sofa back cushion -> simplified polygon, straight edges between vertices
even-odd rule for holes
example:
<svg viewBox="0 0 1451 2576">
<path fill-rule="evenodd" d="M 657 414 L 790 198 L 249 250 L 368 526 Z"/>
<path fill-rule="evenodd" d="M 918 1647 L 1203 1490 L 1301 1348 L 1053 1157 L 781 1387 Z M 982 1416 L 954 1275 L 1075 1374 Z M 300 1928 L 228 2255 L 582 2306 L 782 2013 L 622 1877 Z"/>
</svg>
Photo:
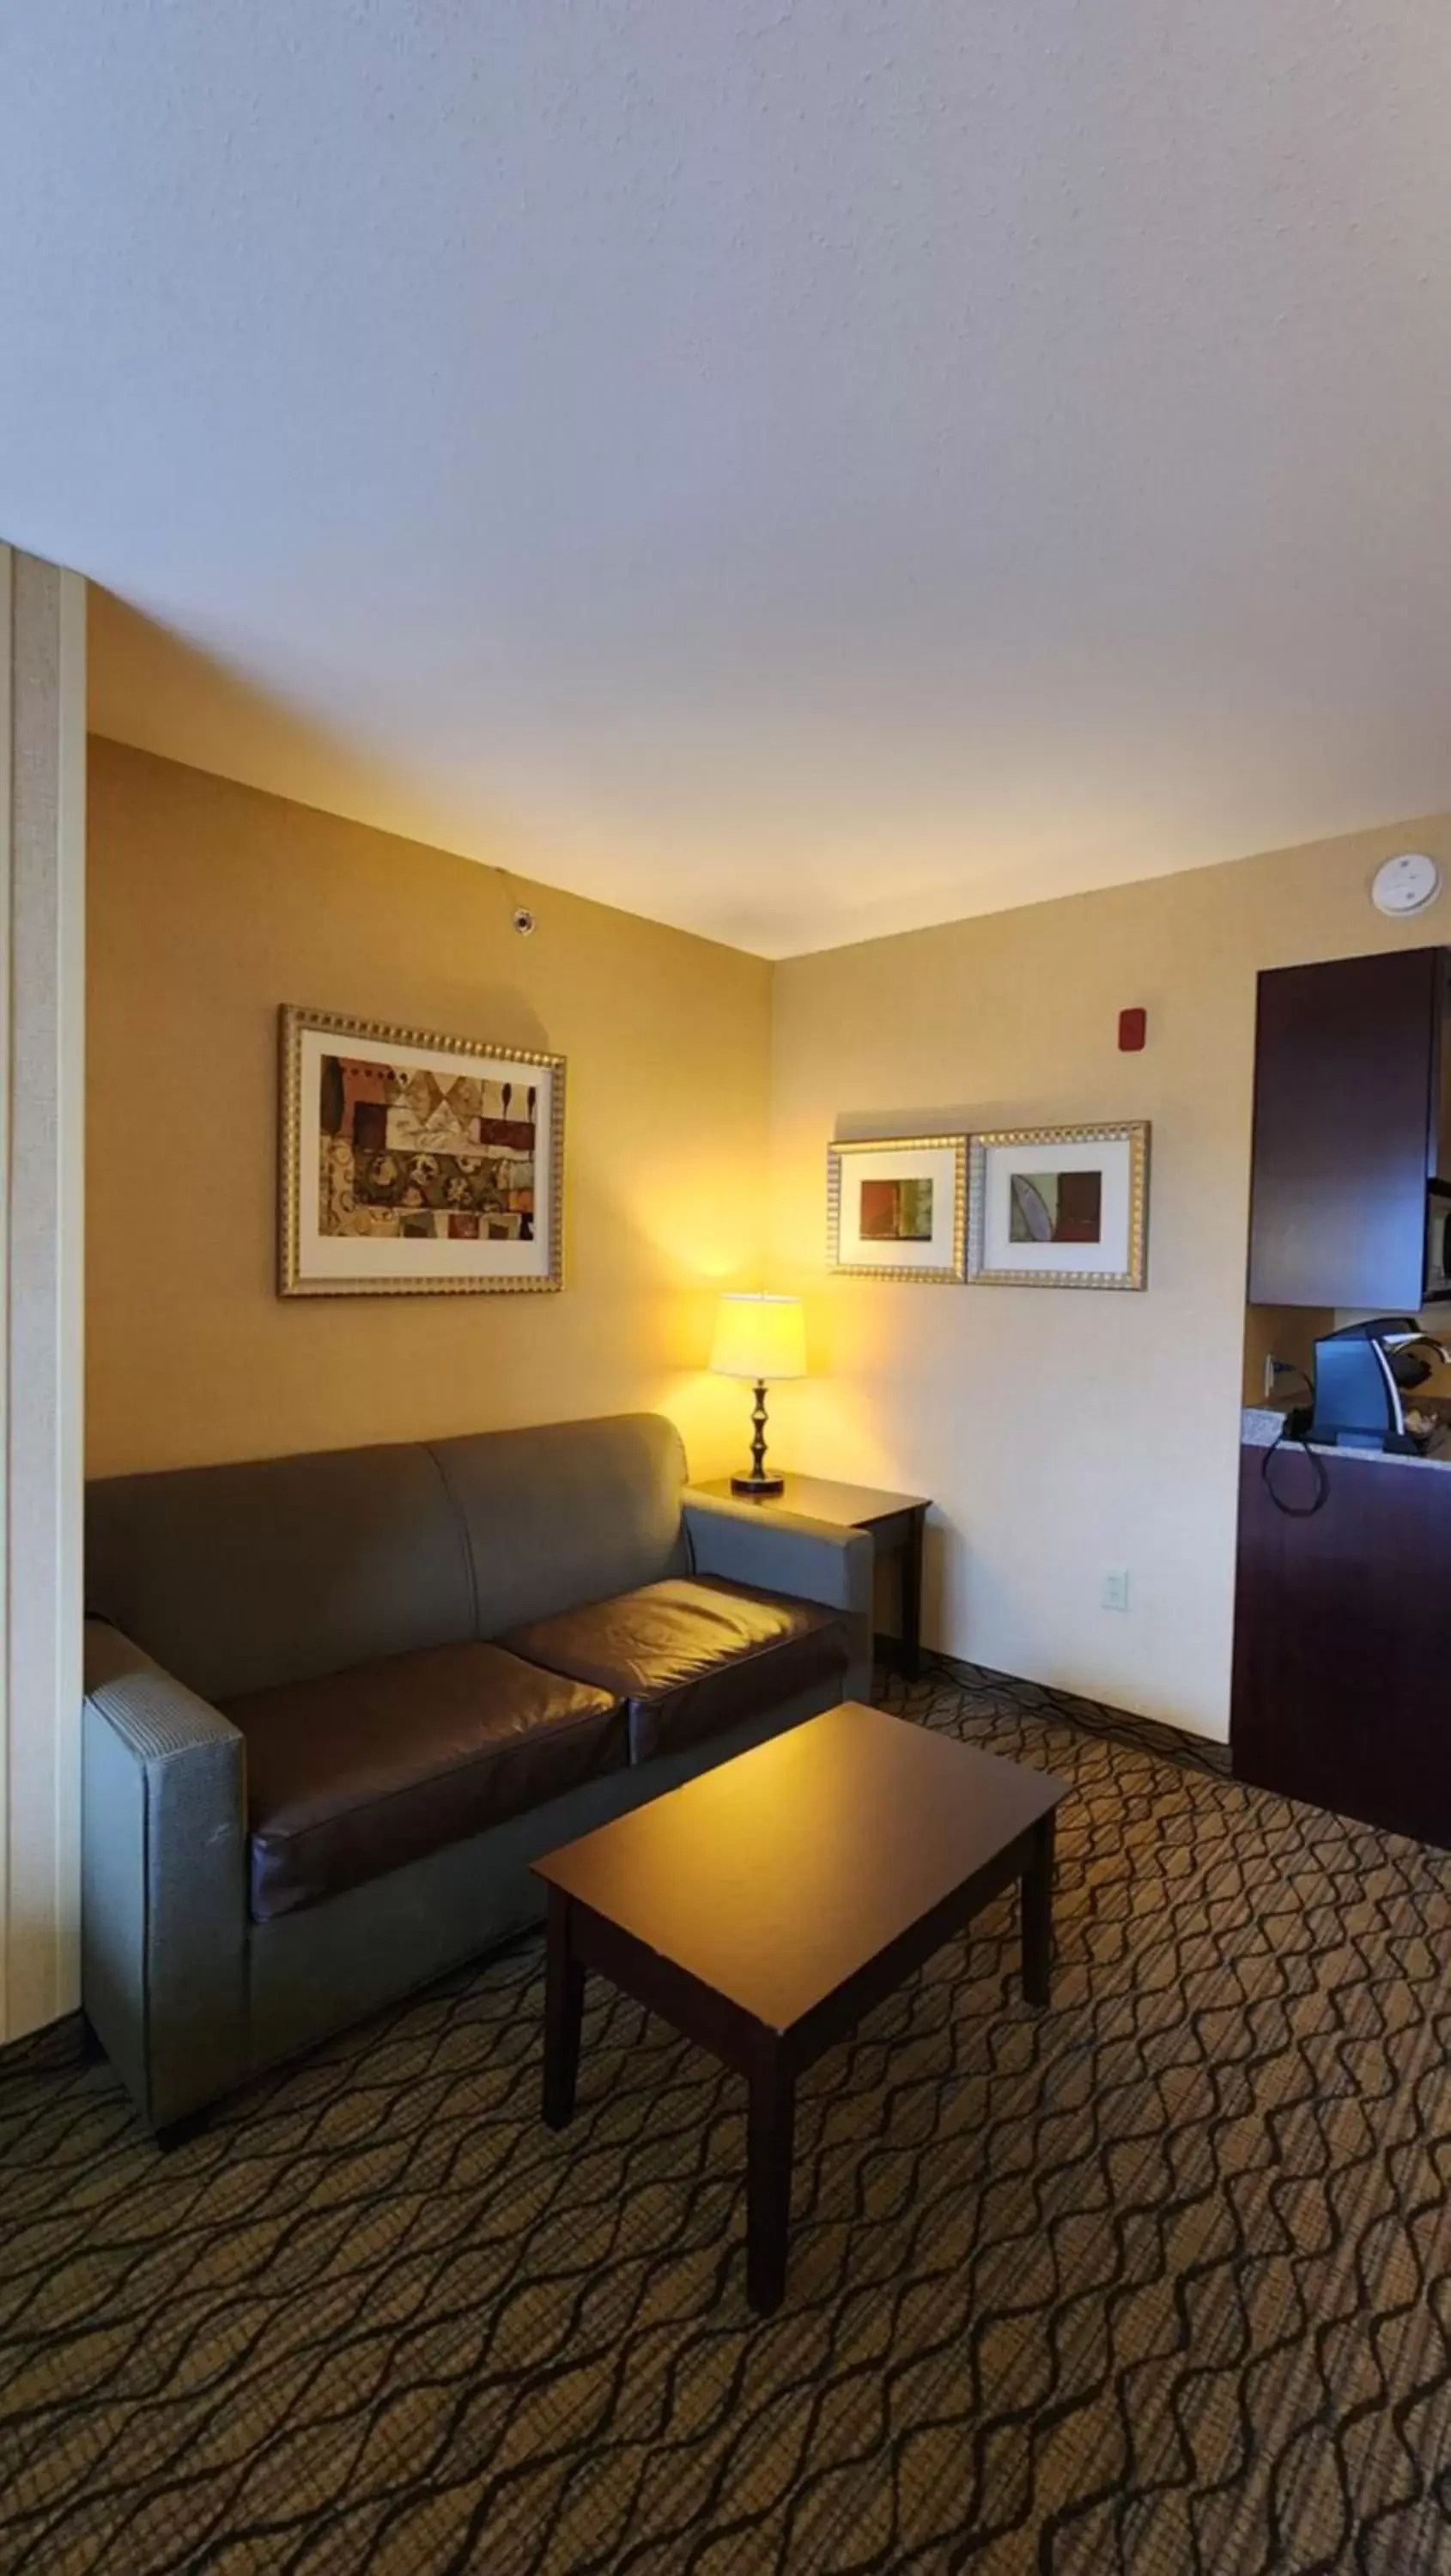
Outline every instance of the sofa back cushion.
<svg viewBox="0 0 1451 2576">
<path fill-rule="evenodd" d="M 680 1437 L 672 1423 L 657 1415 L 631 1415 L 460 1437 L 436 1443 L 433 1452 L 466 1529 L 476 1586 L 476 1636 L 488 1640 L 510 1627 L 680 1573 L 689 1565 L 681 1501 L 687 1466 Z"/>
<path fill-rule="evenodd" d="M 435 1456 L 422 1445 L 400 1444 L 114 1478 L 91 1483 L 87 1496 L 87 1608 L 114 1623 L 187 1686 L 212 1701 L 320 1676 L 389 1655 L 464 1641 L 474 1636 L 474 1591 L 463 1527 Z"/>
<path fill-rule="evenodd" d="M 687 1569 L 681 1502 L 686 1467 L 679 1433 L 661 1416 L 633 1415 L 448 1439 L 432 1446 L 400 1444 L 94 1481 L 87 1490 L 87 1609 L 115 1624 L 188 1687 L 211 1701 L 306 1681 L 390 1656 L 477 1639 Z"/>
</svg>

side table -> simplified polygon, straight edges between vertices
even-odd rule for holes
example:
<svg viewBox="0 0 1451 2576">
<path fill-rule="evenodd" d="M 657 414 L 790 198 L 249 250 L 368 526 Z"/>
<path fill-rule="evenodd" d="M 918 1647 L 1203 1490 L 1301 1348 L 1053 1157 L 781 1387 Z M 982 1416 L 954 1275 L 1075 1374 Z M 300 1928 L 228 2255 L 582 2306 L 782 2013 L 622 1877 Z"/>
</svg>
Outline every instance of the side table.
<svg viewBox="0 0 1451 2576">
<path fill-rule="evenodd" d="M 921 1668 L 921 1608 L 924 1523 L 930 1500 L 815 1477 L 787 1473 L 782 1493 L 756 1499 L 733 1494 L 730 1478 L 708 1481 L 694 1488 L 703 1493 L 802 1518 L 870 1532 L 878 1560 L 895 1553 L 899 1562 L 901 1614 L 900 1666 L 907 1680 L 917 1679 Z"/>
</svg>

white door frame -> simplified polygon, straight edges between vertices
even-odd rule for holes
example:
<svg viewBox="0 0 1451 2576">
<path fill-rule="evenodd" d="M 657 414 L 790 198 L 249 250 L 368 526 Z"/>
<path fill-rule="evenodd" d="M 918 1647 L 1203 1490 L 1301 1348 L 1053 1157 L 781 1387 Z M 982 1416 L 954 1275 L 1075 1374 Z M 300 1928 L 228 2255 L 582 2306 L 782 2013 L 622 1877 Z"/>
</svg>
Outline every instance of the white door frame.
<svg viewBox="0 0 1451 2576">
<path fill-rule="evenodd" d="M 0 1455 L 0 2043 L 63 2015 L 80 2001 L 80 1747 L 82 1611 L 86 667 L 84 578 L 0 544 L 0 1356 L 4 1400 Z"/>
</svg>

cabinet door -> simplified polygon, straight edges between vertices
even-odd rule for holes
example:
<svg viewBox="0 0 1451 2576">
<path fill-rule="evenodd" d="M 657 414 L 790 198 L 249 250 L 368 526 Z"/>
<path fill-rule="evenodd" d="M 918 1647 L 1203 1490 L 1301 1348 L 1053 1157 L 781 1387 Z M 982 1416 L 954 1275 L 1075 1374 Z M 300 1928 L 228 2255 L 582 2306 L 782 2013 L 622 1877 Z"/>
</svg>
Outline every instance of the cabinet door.
<svg viewBox="0 0 1451 2576">
<path fill-rule="evenodd" d="M 1445 1569 L 1451 1561 L 1451 1472 L 1415 1464 L 1331 1457 L 1323 1461 L 1330 1485 L 1323 1508 L 1308 1519 L 1291 1518 L 1275 1508 L 1264 1482 L 1265 1451 L 1242 1448 L 1231 1737 L 1235 1777 L 1445 1847 L 1451 1846 L 1451 1727 L 1447 1723 Z M 1314 1496 L 1313 1473 L 1302 1452 L 1288 1446 L 1275 1454 L 1271 1472 L 1276 1491 L 1301 1506 Z"/>
<path fill-rule="evenodd" d="M 1435 1063 L 1433 1073 L 1433 1099 L 1436 1110 L 1436 1125 L 1432 1141 L 1431 1164 L 1432 1173 L 1451 1183 L 1451 970 L 1451 952 L 1438 951 L 1438 985 L 1435 1012 Z"/>
<path fill-rule="evenodd" d="M 1443 951 L 1428 948 L 1268 972 L 1259 979 L 1249 1297 L 1255 1303 L 1416 1312 L 1423 1296 L 1427 1166 L 1437 1158 Z"/>
</svg>

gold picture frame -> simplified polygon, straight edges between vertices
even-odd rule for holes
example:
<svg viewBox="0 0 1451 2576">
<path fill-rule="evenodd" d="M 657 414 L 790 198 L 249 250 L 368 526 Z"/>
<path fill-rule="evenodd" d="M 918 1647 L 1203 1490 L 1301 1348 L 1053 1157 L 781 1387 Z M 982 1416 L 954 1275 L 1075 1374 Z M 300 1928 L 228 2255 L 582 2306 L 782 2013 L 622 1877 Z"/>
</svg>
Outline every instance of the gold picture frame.
<svg viewBox="0 0 1451 2576">
<path fill-rule="evenodd" d="M 1059 1125 L 982 1133 L 971 1138 L 968 1198 L 968 1281 L 973 1284 L 1139 1291 L 1146 1287 L 1150 1126 L 1145 1120 Z M 1045 1235 L 1026 1220 L 1019 1230 L 1016 1213 L 1032 1210 L 1051 1225 L 1043 1184 L 1051 1179 L 1055 1197 L 1070 1169 L 1076 1182 L 1095 1181 L 1091 1217 L 1079 1216 L 1102 1231 Z M 1076 1243 L 1091 1241 L 1122 1252 L 1119 1260 L 1079 1265 L 1072 1258 Z M 1042 1155 L 1054 1148 L 1069 1148 L 1073 1162 L 1043 1170 Z"/>
<path fill-rule="evenodd" d="M 562 1056 L 292 1005 L 280 1008 L 278 1293 L 285 1297 L 556 1292 L 563 1286 L 563 1195 L 566 1062 Z M 384 1157 L 433 1166 L 408 1185 L 397 1228 L 383 1231 L 393 1210 L 380 1211 L 378 1231 L 336 1223 L 337 1208 L 351 1209 L 355 1171 L 341 1174 L 338 1199 L 328 1198 L 323 1093 L 341 1054 L 326 1041 L 341 1040 L 354 1051 L 353 1076 L 375 1063 L 382 1077 L 432 1072 L 441 1110 L 452 1079 L 473 1069 L 475 1081 L 497 1085 L 507 1114 L 515 1073 L 525 1078 L 528 1114 L 524 1120 L 492 1119 L 492 1128 L 533 1129 L 529 1151 L 518 1136 L 489 1171 L 490 1190 L 484 1206 L 482 1117 L 462 1154 L 440 1152 L 423 1129 L 411 1145 L 383 1148 Z M 511 1186 L 502 1196 L 491 1186 L 512 1163 Z M 458 1168 L 440 1185 L 439 1166 L 453 1160 Z M 341 1130 L 330 1152 L 342 1168 Z M 461 1203 L 444 1206 L 445 1191 Z"/>
<path fill-rule="evenodd" d="M 837 1141 L 828 1147 L 828 1263 L 833 1271 L 915 1284 L 963 1284 L 966 1274 L 967 1135 L 936 1134 L 925 1136 Z M 868 1237 L 863 1230 L 861 1184 L 876 1181 L 885 1192 L 929 1185 L 930 1233 L 913 1241 L 911 1258 L 905 1256 L 908 1239 L 897 1233 Z M 855 1214 L 846 1198 L 847 1175 L 857 1185 Z M 939 1211 L 935 1190 L 945 1181 L 948 1205 Z M 882 1257 L 872 1258 L 868 1245 L 882 1243 Z M 875 1174 L 863 1166 L 874 1161 L 883 1167 Z"/>
</svg>

